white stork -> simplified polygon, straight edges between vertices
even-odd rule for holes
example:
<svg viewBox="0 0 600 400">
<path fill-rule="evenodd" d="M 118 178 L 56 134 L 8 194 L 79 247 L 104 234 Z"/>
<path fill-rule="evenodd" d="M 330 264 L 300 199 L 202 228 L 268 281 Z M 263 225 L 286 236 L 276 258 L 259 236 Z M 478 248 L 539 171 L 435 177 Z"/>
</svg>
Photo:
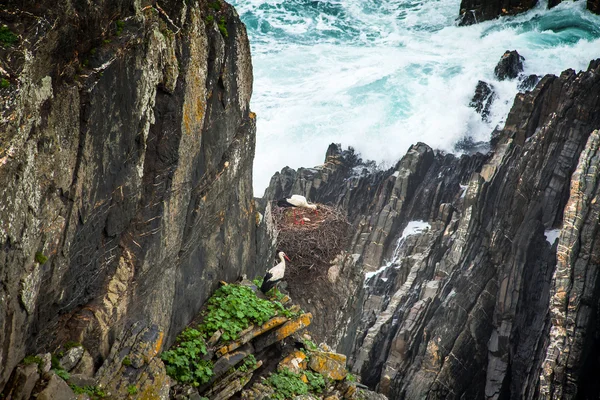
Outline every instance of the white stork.
<svg viewBox="0 0 600 400">
<path fill-rule="evenodd" d="M 285 260 L 291 261 L 287 255 L 283 252 L 279 252 L 278 255 L 280 262 L 274 267 L 269 270 L 265 275 L 263 279 L 263 282 L 260 288 L 260 292 L 266 293 L 280 281 L 283 279 L 285 272 L 286 265 Z"/>
<path fill-rule="evenodd" d="M 298 195 L 292 195 L 290 198 L 278 200 L 277 205 L 280 207 L 292 207 L 294 211 L 294 223 L 297 224 L 295 208 L 307 208 L 315 211 L 315 214 L 318 214 L 317 208 L 317 204 L 309 204 L 305 196 Z M 301 223 L 304 224 L 304 220 L 301 220 Z"/>
</svg>

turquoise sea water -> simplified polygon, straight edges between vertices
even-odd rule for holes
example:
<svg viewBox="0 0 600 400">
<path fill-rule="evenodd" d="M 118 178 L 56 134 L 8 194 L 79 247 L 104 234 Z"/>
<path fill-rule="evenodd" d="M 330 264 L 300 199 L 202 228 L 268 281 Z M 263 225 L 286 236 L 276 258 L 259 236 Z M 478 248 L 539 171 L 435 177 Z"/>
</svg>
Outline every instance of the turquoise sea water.
<svg viewBox="0 0 600 400">
<path fill-rule="evenodd" d="M 525 74 L 557 74 L 568 68 L 585 69 L 591 59 L 600 57 L 600 17 L 585 11 L 585 1 L 563 3 L 549 11 L 543 1 L 537 8 L 516 17 L 506 17 L 468 27 L 455 26 L 461 0 L 232 0 L 248 30 L 252 48 L 255 83 L 251 107 L 257 114 L 257 147 L 254 172 L 255 193 L 261 196 L 273 173 L 288 165 L 294 168 L 321 164 L 328 144 L 334 141 L 358 149 L 364 157 L 389 165 L 401 157 L 411 144 L 422 141 L 437 149 L 451 151 L 456 141 L 466 135 L 486 141 L 494 127 L 503 124 L 517 90 L 517 81 L 497 82 L 492 71 L 505 50 L 516 50 L 525 57 Z M 493 83 L 500 98 L 493 106 L 490 123 L 484 123 L 468 104 L 479 79 Z"/>
</svg>

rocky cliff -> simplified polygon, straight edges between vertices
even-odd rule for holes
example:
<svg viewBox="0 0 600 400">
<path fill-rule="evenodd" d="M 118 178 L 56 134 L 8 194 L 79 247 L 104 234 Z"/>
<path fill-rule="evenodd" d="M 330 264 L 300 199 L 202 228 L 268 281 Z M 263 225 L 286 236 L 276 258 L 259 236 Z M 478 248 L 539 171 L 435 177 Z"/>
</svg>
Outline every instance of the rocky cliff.
<svg viewBox="0 0 600 400">
<path fill-rule="evenodd" d="M 254 275 L 255 215 L 251 184 L 256 122 L 248 107 L 253 85 L 248 37 L 234 9 L 224 2 L 143 1 L 135 0 L 81 2 L 7 1 L 0 8 L 1 37 L 0 214 L 0 389 L 16 364 L 24 355 L 52 349 L 68 340 L 82 342 L 91 352 L 97 366 L 109 353 L 111 345 L 132 322 L 149 321 L 167 335 L 157 344 L 169 343 L 194 316 L 220 279 L 233 279 L 246 272 Z"/>
<path fill-rule="evenodd" d="M 530 10 L 538 4 L 538 0 L 520 0 L 516 1 L 504 0 L 494 0 L 490 1 L 480 0 L 461 0 L 459 19 L 460 25 L 471 25 L 480 22 L 493 19 L 500 16 L 515 15 Z M 600 5 L 598 0 L 587 0 L 586 5 L 587 9 L 597 14 L 600 14 Z M 562 0 L 548 0 L 548 7 L 551 8 L 561 3 Z"/>
<path fill-rule="evenodd" d="M 350 356 L 353 369 L 366 383 L 394 399 L 416 399 L 597 398 L 600 388 L 592 374 L 599 369 L 599 339 L 600 286 L 597 270 L 600 265 L 599 198 L 600 59 L 593 61 L 586 72 L 565 71 L 559 76 L 546 75 L 533 90 L 517 95 L 504 129 L 494 132 L 490 153 L 458 156 L 436 152 L 424 144 L 417 144 L 389 171 L 377 171 L 350 152 L 331 145 L 324 165 L 309 169 L 286 169 L 274 176 L 265 197 L 274 199 L 293 193 L 305 194 L 312 201 L 333 204 L 345 210 L 354 228 L 345 252 L 332 263 L 327 279 L 305 294 L 304 309 L 329 316 L 317 334 Z"/>
</svg>

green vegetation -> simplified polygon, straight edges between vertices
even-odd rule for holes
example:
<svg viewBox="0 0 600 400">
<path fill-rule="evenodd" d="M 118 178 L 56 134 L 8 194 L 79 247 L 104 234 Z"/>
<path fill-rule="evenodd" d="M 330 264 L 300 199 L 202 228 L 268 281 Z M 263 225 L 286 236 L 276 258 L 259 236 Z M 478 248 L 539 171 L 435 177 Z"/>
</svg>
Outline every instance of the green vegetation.
<svg viewBox="0 0 600 400">
<path fill-rule="evenodd" d="M 239 333 L 246 329 L 252 324 L 261 325 L 277 315 L 293 318 L 301 313 L 287 310 L 279 301 L 271 301 L 259 298 L 251 288 L 235 284 L 221 286 L 207 302 L 207 306 L 203 314 L 203 322 L 195 328 L 187 328 L 177 337 L 176 344 L 169 350 L 162 353 L 161 358 L 165 363 L 167 374 L 181 383 L 190 384 L 196 387 L 208 382 L 213 375 L 213 365 L 211 361 L 202 359 L 207 353 L 206 343 L 217 331 L 221 331 L 221 340 L 226 341 L 234 340 L 239 337 Z M 257 360 L 250 354 L 237 369 L 244 372 L 254 368 Z M 122 361 L 125 366 L 127 358 Z"/>
<path fill-rule="evenodd" d="M 127 388 L 128 394 L 130 395 L 134 395 L 138 393 L 138 390 L 136 386 L 134 385 L 129 385 Z"/>
<path fill-rule="evenodd" d="M 214 21 L 214 17 L 213 15 L 209 15 L 205 18 L 205 22 L 208 24 L 212 24 Z"/>
<path fill-rule="evenodd" d="M 121 35 L 123 31 L 125 26 L 125 22 L 121 20 L 117 20 L 115 23 L 116 27 L 115 33 L 118 37 L 119 36 Z"/>
<path fill-rule="evenodd" d="M 30 356 L 26 356 L 22 361 L 24 365 L 36 364 L 41 367 L 43 363 L 43 359 L 37 356 L 29 355 Z"/>
<path fill-rule="evenodd" d="M 348 373 L 346 377 L 346 380 L 352 382 L 356 382 L 357 380 L 356 376 L 350 373 Z"/>
<path fill-rule="evenodd" d="M 104 45 L 107 45 L 111 43 L 111 40 L 109 39 L 104 39 L 103 42 Z"/>
<path fill-rule="evenodd" d="M 4 89 L 9 87 L 11 82 L 4 78 L 1 78 L 0 81 L 0 88 Z"/>
<path fill-rule="evenodd" d="M 259 325 L 263 324 L 276 315 L 278 311 L 282 311 L 283 306 L 277 304 L 257 297 L 255 293 L 249 288 L 241 285 L 225 285 L 218 289 L 215 293 L 208 301 L 207 311 L 202 324 L 199 328 L 206 338 L 210 338 L 219 329 L 223 332 L 222 339 L 226 341 L 237 338 L 238 334 L 245 329 L 252 323 Z"/>
<path fill-rule="evenodd" d="M 324 376 L 318 373 L 307 370 L 305 374 L 308 380 L 309 391 L 317 393 L 322 393 L 326 385 Z"/>
<path fill-rule="evenodd" d="M 35 257 L 36 262 L 37 262 L 41 265 L 45 263 L 48 259 L 42 252 L 36 252 Z"/>
<path fill-rule="evenodd" d="M 91 56 L 92 55 L 95 55 L 97 51 L 97 50 L 96 48 L 92 48 L 90 51 Z"/>
<path fill-rule="evenodd" d="M 0 27 L 0 43 L 3 47 L 7 47 L 11 46 L 18 41 L 18 37 L 5 25 L 1 26 Z"/>
<path fill-rule="evenodd" d="M 219 19 L 218 26 L 218 27 L 222 35 L 226 38 L 228 38 L 228 32 L 226 26 L 226 21 L 224 16 L 223 16 Z"/>
<path fill-rule="evenodd" d="M 132 364 L 132 362 L 130 358 L 128 357 L 130 356 L 126 356 L 122 361 L 122 365 L 125 366 L 131 366 Z"/>
<path fill-rule="evenodd" d="M 301 380 L 301 375 L 294 373 L 286 369 L 281 372 L 274 373 L 266 379 L 266 384 L 272 387 L 275 391 L 272 398 L 279 400 L 283 400 L 295 397 L 295 396 L 300 395 L 307 394 L 309 390 L 309 386 Z"/>
<path fill-rule="evenodd" d="M 64 380 L 68 380 L 70 378 L 70 374 L 65 370 L 61 368 L 62 369 L 53 369 L 53 370 L 56 374 L 58 376 Z"/>
<path fill-rule="evenodd" d="M 303 343 L 305 348 L 309 350 L 314 351 L 318 350 L 318 346 L 312 341 L 308 339 L 302 339 Z"/>
<path fill-rule="evenodd" d="M 204 360 L 201 357 L 207 353 L 205 342 L 201 332 L 195 329 L 187 328 L 177 337 L 177 346 L 168 351 L 162 352 L 161 359 L 165 362 L 167 374 L 178 381 L 184 383 L 188 383 L 196 387 L 208 382 L 213 374 L 212 368 L 213 366 L 212 362 Z"/>
<path fill-rule="evenodd" d="M 76 341 L 67 341 L 63 346 L 64 350 L 67 351 L 73 348 L 79 347 L 83 347 L 81 343 Z"/>
<path fill-rule="evenodd" d="M 208 4 L 208 7 L 216 11 L 219 11 L 221 8 L 221 3 L 217 0 L 215 0 L 215 1 Z"/>
<path fill-rule="evenodd" d="M 244 358 L 244 359 L 240 366 L 236 369 L 242 372 L 246 372 L 253 369 L 256 366 L 257 362 L 253 354 L 251 354 Z"/>
<path fill-rule="evenodd" d="M 73 391 L 76 395 L 83 394 L 87 394 L 92 399 L 106 398 L 107 393 L 103 390 L 96 386 L 87 386 L 81 387 L 72 383 L 70 386 Z"/>
</svg>

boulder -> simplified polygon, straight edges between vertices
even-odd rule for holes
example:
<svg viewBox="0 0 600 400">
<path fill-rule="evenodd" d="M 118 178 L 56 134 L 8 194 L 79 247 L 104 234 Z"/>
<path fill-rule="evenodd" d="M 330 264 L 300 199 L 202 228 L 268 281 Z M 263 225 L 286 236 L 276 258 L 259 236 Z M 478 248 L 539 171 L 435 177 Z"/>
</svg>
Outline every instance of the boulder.
<svg viewBox="0 0 600 400">
<path fill-rule="evenodd" d="M 60 360 L 60 364 L 66 371 L 70 371 L 78 364 L 82 357 L 84 353 L 84 349 L 81 345 L 76 347 L 73 347 L 66 351 L 64 356 Z"/>
<path fill-rule="evenodd" d="M 520 81 L 518 85 L 518 89 L 521 91 L 527 91 L 532 90 L 536 86 L 540 79 L 541 78 L 534 74 L 531 74 L 531 75 L 524 77 Z"/>
<path fill-rule="evenodd" d="M 94 361 L 93 359 L 87 350 L 85 350 L 79 361 L 70 373 L 74 374 L 78 374 L 90 377 L 94 375 Z"/>
<path fill-rule="evenodd" d="M 280 361 L 276 370 L 281 371 L 287 369 L 295 373 L 299 373 L 307 368 L 306 354 L 302 351 L 296 350 L 287 356 L 281 361 Z"/>
<path fill-rule="evenodd" d="M 26 365 L 20 365 L 14 370 L 8 383 L 0 396 L 0 398 L 15 400 L 26 400 L 30 399 L 31 394 L 40 377 L 39 371 L 39 367 L 37 363 L 33 363 Z"/>
<path fill-rule="evenodd" d="M 58 377 L 55 373 L 51 373 L 51 375 L 47 385 L 37 396 L 37 400 L 75 400 L 76 396 L 72 389 L 69 386 L 62 378 Z"/>
<path fill-rule="evenodd" d="M 342 380 L 346 378 L 348 372 L 346 368 L 346 355 L 330 352 L 311 352 L 310 356 L 310 360 L 308 364 L 309 368 L 325 377 L 335 380 Z"/>
<path fill-rule="evenodd" d="M 499 80 L 514 79 L 518 77 L 523 70 L 523 62 L 525 59 L 515 50 L 511 51 L 507 50 L 503 55 L 495 68 L 494 72 L 496 76 Z"/>
<path fill-rule="evenodd" d="M 494 90 L 493 86 L 483 81 L 479 81 L 476 87 L 474 95 L 469 104 L 469 106 L 475 108 L 476 112 L 480 114 L 482 119 L 487 122 L 489 119 L 490 109 L 492 104 L 497 97 Z"/>
</svg>

